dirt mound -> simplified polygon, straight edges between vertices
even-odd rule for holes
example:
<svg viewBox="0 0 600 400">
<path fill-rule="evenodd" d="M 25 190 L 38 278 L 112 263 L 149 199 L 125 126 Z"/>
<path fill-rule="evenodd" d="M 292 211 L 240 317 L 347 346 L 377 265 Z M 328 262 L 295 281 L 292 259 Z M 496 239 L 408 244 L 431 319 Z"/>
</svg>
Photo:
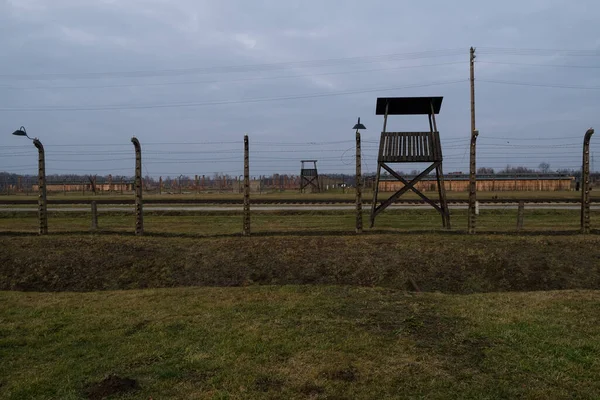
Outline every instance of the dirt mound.
<svg viewBox="0 0 600 400">
<path fill-rule="evenodd" d="M 426 234 L 388 235 L 366 234 L 362 236 L 235 237 L 202 239 L 112 236 L 96 236 L 0 237 L 0 290 L 41 291 L 94 291 L 186 286 L 226 286 L 308 284 L 373 286 L 389 287 L 412 291 L 458 293 L 576 289 L 600 289 L 600 235 L 547 236 Z"/>
<path fill-rule="evenodd" d="M 116 394 L 137 390 L 139 387 L 136 380 L 128 378 L 122 378 L 116 375 L 110 375 L 101 381 L 90 384 L 84 389 L 84 394 L 87 398 L 93 400 L 100 400 Z"/>
</svg>

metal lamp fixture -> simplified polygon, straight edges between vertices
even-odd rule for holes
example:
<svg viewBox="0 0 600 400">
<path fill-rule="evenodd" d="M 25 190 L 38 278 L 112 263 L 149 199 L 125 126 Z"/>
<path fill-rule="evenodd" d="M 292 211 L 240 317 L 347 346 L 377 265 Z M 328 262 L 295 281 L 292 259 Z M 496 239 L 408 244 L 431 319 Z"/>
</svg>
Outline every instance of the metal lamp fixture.
<svg viewBox="0 0 600 400">
<path fill-rule="evenodd" d="M 19 136 L 23 136 L 33 141 L 33 143 L 38 150 L 39 155 L 38 162 L 38 188 L 39 192 L 38 201 L 39 227 L 39 234 L 44 235 L 48 233 L 47 212 L 46 178 L 45 173 L 45 154 L 43 145 L 38 139 L 29 137 L 24 126 L 21 126 L 18 130 L 14 131 L 12 135 Z"/>
<path fill-rule="evenodd" d="M 13 132 L 13 135 L 18 136 L 24 136 L 30 139 L 31 140 L 36 140 L 30 137 L 29 137 L 24 126 L 21 126 L 19 129 Z"/>
<path fill-rule="evenodd" d="M 354 125 L 353 129 L 358 130 L 363 130 L 367 128 L 360 122 L 360 118 L 359 116 L 357 124 Z"/>
</svg>

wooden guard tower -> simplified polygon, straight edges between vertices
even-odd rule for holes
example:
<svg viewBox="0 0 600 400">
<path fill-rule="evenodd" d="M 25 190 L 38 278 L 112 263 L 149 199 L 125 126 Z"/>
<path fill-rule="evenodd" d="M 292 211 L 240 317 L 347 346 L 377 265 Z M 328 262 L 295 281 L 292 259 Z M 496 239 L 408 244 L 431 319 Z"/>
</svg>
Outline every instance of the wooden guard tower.
<svg viewBox="0 0 600 400">
<path fill-rule="evenodd" d="M 320 192 L 320 188 L 318 176 L 317 165 L 316 166 L 317 160 L 301 160 L 301 171 L 300 192 L 302 193 L 306 188 L 310 186 L 314 192 Z M 313 163 L 313 168 L 305 168 L 305 163 Z"/>
<path fill-rule="evenodd" d="M 443 174 L 441 144 L 434 115 L 439 114 L 443 97 L 399 97 L 397 98 L 377 98 L 376 115 L 384 115 L 383 130 L 381 134 L 376 177 L 371 214 L 371 227 L 374 226 L 376 216 L 401 196 L 410 190 L 414 192 L 422 199 L 433 207 L 441 214 L 443 226 L 450 229 L 450 217 L 446 197 Z M 427 115 L 429 120 L 429 132 L 387 132 L 386 128 L 388 115 Z M 382 168 L 394 178 L 403 183 L 403 187 L 386 200 L 378 204 L 378 197 L 380 174 Z M 413 186 L 435 169 L 439 199 L 438 205 Z M 422 163 L 430 163 L 429 166 L 409 182 L 388 165 L 392 163 Z"/>
</svg>

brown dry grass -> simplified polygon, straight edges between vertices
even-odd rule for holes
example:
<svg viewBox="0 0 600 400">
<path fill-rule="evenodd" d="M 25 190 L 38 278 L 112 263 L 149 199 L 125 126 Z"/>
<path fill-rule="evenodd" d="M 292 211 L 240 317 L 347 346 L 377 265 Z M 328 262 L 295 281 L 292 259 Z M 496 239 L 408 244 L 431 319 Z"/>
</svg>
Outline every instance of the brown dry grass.
<svg viewBox="0 0 600 400">
<path fill-rule="evenodd" d="M 366 286 L 380 286 L 403 289 L 413 287 L 408 283 L 412 278 L 421 290 L 457 293 L 587 288 L 600 289 L 600 237 L 575 235 L 551 236 L 483 235 L 469 236 L 449 233 L 409 234 L 326 235 L 309 232 L 305 235 L 257 236 L 248 237 L 228 236 L 203 238 L 159 235 L 138 238 L 128 235 L 54 235 L 43 237 L 24 235 L 0 236 L 0 289 L 44 291 L 78 291 L 186 286 L 232 286 L 294 284 L 344 284 Z"/>
</svg>

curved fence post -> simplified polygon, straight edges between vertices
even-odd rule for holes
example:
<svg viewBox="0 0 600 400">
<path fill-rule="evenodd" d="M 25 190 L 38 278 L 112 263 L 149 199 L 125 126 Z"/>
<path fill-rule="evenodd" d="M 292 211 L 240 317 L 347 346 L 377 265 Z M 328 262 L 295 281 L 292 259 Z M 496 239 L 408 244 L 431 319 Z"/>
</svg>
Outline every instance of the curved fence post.
<svg viewBox="0 0 600 400">
<path fill-rule="evenodd" d="M 131 140 L 135 148 L 135 181 L 134 185 L 135 195 L 135 212 L 136 216 L 135 233 L 137 235 L 143 235 L 144 230 L 143 219 L 142 179 L 142 168 L 141 147 L 140 143 L 138 139 L 133 136 Z"/>
<path fill-rule="evenodd" d="M 34 139 L 33 142 L 39 153 L 38 178 L 38 186 L 39 194 L 38 201 L 39 223 L 39 234 L 44 235 L 48 233 L 47 206 L 47 190 L 46 185 L 45 162 L 45 153 L 43 145 L 38 139 Z"/>
<path fill-rule="evenodd" d="M 591 137 L 595 130 L 591 128 L 586 131 L 583 144 L 583 160 L 581 181 L 582 183 L 581 217 L 581 233 L 586 234 L 590 232 L 590 180 L 589 173 L 590 175 L 589 166 L 590 159 L 589 152 L 589 146 Z"/>
</svg>

